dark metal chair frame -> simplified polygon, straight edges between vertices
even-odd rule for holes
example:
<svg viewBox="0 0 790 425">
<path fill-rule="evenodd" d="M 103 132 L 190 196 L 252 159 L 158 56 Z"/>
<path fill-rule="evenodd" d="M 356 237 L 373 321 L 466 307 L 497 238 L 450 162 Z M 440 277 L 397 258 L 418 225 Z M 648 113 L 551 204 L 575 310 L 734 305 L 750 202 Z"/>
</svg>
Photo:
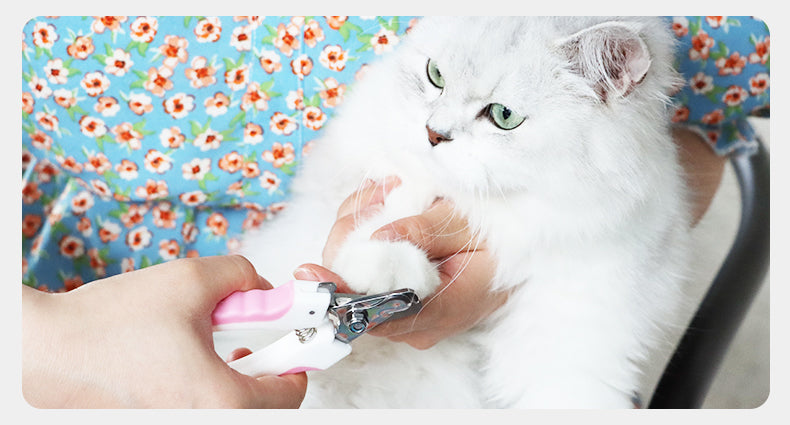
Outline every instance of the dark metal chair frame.
<svg viewBox="0 0 790 425">
<path fill-rule="evenodd" d="M 770 186 L 769 155 L 761 141 L 757 151 L 752 154 L 734 154 L 731 159 L 740 187 L 742 211 L 738 230 L 734 243 L 668 364 L 654 392 L 648 407 L 652 409 L 671 408 L 700 408 L 732 340 L 761 285 L 768 270 L 770 255 Z"/>
</svg>

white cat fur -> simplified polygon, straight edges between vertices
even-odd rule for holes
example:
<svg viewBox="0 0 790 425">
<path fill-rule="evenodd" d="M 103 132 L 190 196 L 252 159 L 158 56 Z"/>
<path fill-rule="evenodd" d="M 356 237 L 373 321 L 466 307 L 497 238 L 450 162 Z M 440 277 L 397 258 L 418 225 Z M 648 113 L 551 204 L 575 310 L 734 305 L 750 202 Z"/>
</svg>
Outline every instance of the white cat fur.
<svg viewBox="0 0 790 425">
<path fill-rule="evenodd" d="M 651 18 L 429 18 L 422 19 L 394 53 L 373 64 L 309 153 L 293 184 L 291 205 L 267 226 L 244 240 L 242 253 L 272 282 L 286 282 L 298 264 L 321 261 L 321 252 L 340 203 L 366 180 L 398 175 L 403 182 L 387 199 L 383 214 L 370 220 L 348 238 L 332 267 L 357 291 L 374 293 L 404 287 L 414 288 L 422 298 L 436 290 L 438 274 L 423 252 L 410 244 L 368 241 L 371 232 L 387 222 L 422 212 L 437 196 L 447 197 L 482 236 L 497 265 L 493 288 L 513 291 L 506 305 L 477 327 L 423 351 L 367 335 L 353 342 L 354 353 L 328 370 L 311 374 L 305 407 L 343 408 L 348 407 L 452 407 L 629 408 L 640 378 L 640 364 L 648 359 L 652 347 L 665 342 L 662 329 L 673 324 L 682 296 L 688 211 L 681 172 L 668 131 L 667 96 L 677 80 L 672 67 L 673 41 L 663 20 Z M 631 59 L 618 81 L 607 81 L 602 45 L 623 36 Z M 510 131 L 500 130 L 479 113 L 494 101 L 528 117 L 522 125 Z M 425 68 L 429 58 L 436 62 L 447 85 L 441 91 L 429 82 Z M 431 147 L 425 126 L 452 134 L 453 141 Z"/>
</svg>

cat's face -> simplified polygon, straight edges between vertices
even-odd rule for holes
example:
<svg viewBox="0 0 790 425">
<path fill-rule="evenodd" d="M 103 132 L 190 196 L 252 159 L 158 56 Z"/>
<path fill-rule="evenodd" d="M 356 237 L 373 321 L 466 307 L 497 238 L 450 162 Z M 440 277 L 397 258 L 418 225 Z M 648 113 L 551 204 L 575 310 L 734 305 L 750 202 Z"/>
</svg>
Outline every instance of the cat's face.
<svg viewBox="0 0 790 425">
<path fill-rule="evenodd" d="M 458 190 L 491 196 L 526 190 L 560 190 L 570 177 L 583 178 L 595 164 L 590 161 L 590 156 L 600 156 L 605 147 L 583 145 L 589 121 L 607 119 L 600 111 L 603 101 L 596 89 L 561 49 L 562 26 L 551 20 L 532 20 L 521 18 L 426 18 L 413 30 L 399 55 L 399 82 L 408 93 L 407 100 L 411 101 L 408 126 L 421 136 L 409 141 L 425 156 L 424 160 L 440 177 L 452 182 Z"/>
</svg>

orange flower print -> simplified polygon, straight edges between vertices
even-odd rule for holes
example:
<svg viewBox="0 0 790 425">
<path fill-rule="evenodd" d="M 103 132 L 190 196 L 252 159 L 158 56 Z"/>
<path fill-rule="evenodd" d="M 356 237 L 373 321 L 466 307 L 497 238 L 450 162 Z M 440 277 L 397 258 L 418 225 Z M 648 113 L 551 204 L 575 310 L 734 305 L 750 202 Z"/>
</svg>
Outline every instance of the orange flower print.
<svg viewBox="0 0 790 425">
<path fill-rule="evenodd" d="M 324 107 L 335 107 L 342 103 L 344 94 L 346 89 L 346 84 L 339 84 L 337 80 L 331 77 L 324 80 L 323 84 L 325 88 L 319 92 L 319 96 L 323 99 L 322 103 Z"/>
<path fill-rule="evenodd" d="M 52 95 L 52 89 L 48 85 L 46 80 L 33 76 L 28 84 L 31 89 L 33 94 L 36 98 L 45 99 Z"/>
<path fill-rule="evenodd" d="M 151 112 L 153 108 L 150 97 L 142 93 L 131 93 L 129 96 L 128 105 L 131 111 L 138 115 L 142 115 Z"/>
<path fill-rule="evenodd" d="M 299 27 L 291 23 L 287 26 L 281 22 L 278 26 L 276 36 L 273 42 L 274 46 L 280 50 L 280 52 L 289 57 L 292 55 L 294 50 L 298 50 L 300 46 L 299 38 L 300 32 Z"/>
<path fill-rule="evenodd" d="M 750 63 L 759 63 L 765 65 L 768 60 L 770 56 L 770 37 L 766 36 L 756 40 L 754 40 L 755 51 L 749 54 L 748 58 Z"/>
<path fill-rule="evenodd" d="M 142 226 L 128 232 L 126 238 L 126 243 L 132 251 L 138 251 L 145 248 L 149 246 L 151 242 L 152 234 L 147 228 L 146 226 Z"/>
<path fill-rule="evenodd" d="M 338 30 L 341 28 L 348 18 L 347 16 L 325 16 L 326 21 L 330 28 L 335 29 L 333 30 Z"/>
<path fill-rule="evenodd" d="M 112 192 L 106 182 L 102 180 L 96 179 L 92 179 L 90 183 L 90 187 L 93 193 L 99 196 L 104 200 L 109 200 L 112 194 Z"/>
<path fill-rule="evenodd" d="M 700 29 L 697 34 L 692 37 L 692 47 L 689 51 L 689 58 L 692 60 L 699 60 L 701 59 L 706 60 L 709 56 L 710 50 L 715 44 L 715 42 L 704 30 Z"/>
<path fill-rule="evenodd" d="M 131 123 L 125 122 L 115 126 L 111 129 L 111 133 L 115 135 L 116 142 L 122 145 L 125 144 L 133 150 L 137 150 L 141 148 L 141 140 L 144 136 L 134 129 Z"/>
<path fill-rule="evenodd" d="M 58 243 L 60 254 L 68 258 L 74 259 L 80 257 L 85 253 L 84 246 L 84 242 L 80 238 L 70 235 L 64 235 Z"/>
<path fill-rule="evenodd" d="M 705 18 L 707 23 L 711 26 L 710 27 L 715 29 L 721 27 L 722 23 L 726 22 L 726 16 L 706 16 Z"/>
<path fill-rule="evenodd" d="M 79 36 L 74 39 L 72 44 L 67 47 L 67 54 L 72 57 L 79 60 L 85 60 L 94 52 L 95 48 L 91 37 L 87 36 Z"/>
<path fill-rule="evenodd" d="M 89 260 L 89 265 L 94 272 L 96 277 L 100 278 L 106 276 L 106 263 L 101 257 L 97 248 L 90 248 L 87 252 Z"/>
<path fill-rule="evenodd" d="M 275 51 L 267 50 L 263 50 L 259 59 L 259 62 L 264 71 L 270 74 L 281 70 L 282 66 L 280 61 L 280 57 Z"/>
<path fill-rule="evenodd" d="M 26 214 L 23 219 L 22 226 L 22 234 L 27 238 L 31 238 L 35 236 L 40 228 L 42 223 L 42 219 L 40 215 L 36 214 Z"/>
<path fill-rule="evenodd" d="M 167 148 L 174 149 L 181 147 L 185 140 L 185 136 L 178 127 L 170 127 L 162 130 L 159 136 L 160 141 L 162 145 Z"/>
<path fill-rule="evenodd" d="M 226 194 L 237 197 L 244 197 L 245 195 L 243 189 L 243 180 L 241 180 L 230 184 L 227 188 L 225 192 Z"/>
<path fill-rule="evenodd" d="M 144 43 L 149 43 L 153 41 L 158 29 L 158 22 L 156 18 L 150 17 L 137 17 L 130 25 L 130 36 L 133 41 Z"/>
<path fill-rule="evenodd" d="M 297 75 L 300 80 L 309 75 L 312 69 L 313 65 L 312 59 L 305 54 L 303 54 L 298 57 L 294 59 L 290 62 L 293 74 Z"/>
<path fill-rule="evenodd" d="M 345 68 L 347 57 L 347 51 L 343 50 L 341 46 L 337 45 L 326 45 L 319 56 L 319 62 L 325 67 L 334 71 L 341 71 Z"/>
<path fill-rule="evenodd" d="M 687 106 L 681 106 L 683 107 L 676 108 L 671 121 L 677 123 L 681 122 L 685 122 L 689 120 L 690 111 Z"/>
<path fill-rule="evenodd" d="M 147 213 L 149 209 L 147 205 L 133 203 L 129 205 L 128 210 L 120 215 L 121 221 L 126 228 L 130 228 L 137 224 L 142 222 L 146 213 Z M 101 227 L 105 227 L 104 222 Z"/>
<path fill-rule="evenodd" d="M 158 68 L 149 68 L 147 75 L 148 79 L 143 83 L 143 87 L 154 95 L 159 97 L 163 97 L 166 91 L 173 89 L 173 82 L 169 79 L 172 77 L 173 73 L 172 69 L 165 66 Z"/>
<path fill-rule="evenodd" d="M 83 164 L 79 163 L 71 156 L 65 158 L 59 155 L 56 155 L 56 159 L 59 164 L 63 169 L 77 174 L 83 172 Z"/>
<path fill-rule="evenodd" d="M 103 116 L 108 117 L 112 117 L 116 115 L 120 110 L 120 106 L 117 100 L 113 97 L 107 96 L 103 96 L 98 98 L 96 103 L 94 106 L 94 110 L 99 113 Z"/>
<path fill-rule="evenodd" d="M 34 27 L 32 32 L 33 40 L 33 44 L 37 47 L 45 49 L 51 49 L 54 44 L 59 38 L 59 37 L 54 26 L 44 22 L 37 22 Z"/>
<path fill-rule="evenodd" d="M 376 55 L 391 51 L 399 42 L 399 39 L 395 33 L 389 30 L 382 28 L 379 32 L 372 37 L 370 42 Z"/>
<path fill-rule="evenodd" d="M 34 100 L 32 95 L 28 92 L 23 92 L 22 95 L 22 109 L 24 113 L 28 114 L 32 113 L 35 104 L 35 100 Z"/>
<path fill-rule="evenodd" d="M 107 131 L 107 127 L 103 120 L 86 115 L 80 118 L 79 123 L 81 132 L 88 137 L 92 137 L 97 138 L 103 136 Z"/>
<path fill-rule="evenodd" d="M 94 205 L 94 199 L 90 192 L 83 190 L 74 196 L 71 201 L 71 210 L 74 215 L 79 215 L 83 214 L 88 210 Z"/>
<path fill-rule="evenodd" d="M 185 38 L 174 35 L 165 35 L 164 42 L 159 48 L 159 53 L 164 57 L 163 61 L 163 65 L 171 69 L 175 68 L 178 63 L 186 63 L 188 56 L 188 52 L 187 48 L 189 44 L 187 39 Z"/>
<path fill-rule="evenodd" d="M 288 136 L 295 131 L 298 125 L 294 119 L 280 112 L 275 112 L 272 116 L 270 120 L 270 128 L 275 134 L 280 135 Z"/>
<path fill-rule="evenodd" d="M 264 17 L 258 16 L 234 16 L 233 18 L 234 22 L 240 22 L 246 20 L 247 22 L 250 27 L 255 28 L 259 27 L 263 18 Z"/>
<path fill-rule="evenodd" d="M 719 124 L 723 122 L 725 117 L 723 112 L 720 108 L 706 114 L 701 118 L 701 122 L 708 125 L 715 125 Z"/>
<path fill-rule="evenodd" d="M 54 176 L 58 175 L 59 171 L 56 166 L 46 159 L 42 159 L 35 165 L 34 169 L 37 174 L 37 181 L 43 183 L 50 182 Z"/>
<path fill-rule="evenodd" d="M 242 168 L 244 161 L 244 157 L 236 151 L 232 151 L 224 156 L 218 160 L 218 165 L 220 169 L 229 173 L 234 173 L 238 171 Z"/>
<path fill-rule="evenodd" d="M 276 142 L 272 144 L 272 150 L 263 152 L 262 159 L 272 164 L 275 168 L 279 168 L 285 164 L 290 164 L 295 158 L 293 145 L 289 142 L 282 145 Z"/>
<path fill-rule="evenodd" d="M 95 97 L 104 93 L 110 87 L 110 80 L 100 71 L 86 73 L 86 74 L 81 81 L 81 85 L 88 96 Z"/>
<path fill-rule="evenodd" d="M 118 173 L 119 177 L 125 180 L 132 180 L 138 177 L 138 166 L 136 162 L 131 161 L 127 159 L 122 159 L 120 163 L 115 166 L 115 171 Z"/>
<path fill-rule="evenodd" d="M 178 93 L 173 96 L 165 100 L 163 104 L 165 111 L 175 119 L 179 119 L 184 117 L 195 108 L 194 100 L 194 96 L 183 93 Z"/>
<path fill-rule="evenodd" d="M 162 201 L 152 208 L 152 215 L 155 226 L 162 228 L 168 228 L 172 229 L 175 228 L 177 216 L 175 211 L 172 208 L 172 204 L 166 201 Z"/>
<path fill-rule="evenodd" d="M 213 150 L 219 148 L 223 138 L 222 134 L 216 131 L 209 128 L 204 132 L 198 135 L 194 140 L 193 144 L 197 147 L 202 151 Z"/>
<path fill-rule="evenodd" d="M 203 87 L 207 87 L 216 83 L 216 68 L 207 62 L 206 58 L 201 56 L 197 56 L 190 62 L 190 68 L 185 69 L 185 75 L 190 81 L 191 87 L 197 89 Z"/>
<path fill-rule="evenodd" d="M 759 73 L 750 78 L 749 83 L 749 91 L 751 95 L 756 96 L 765 93 L 769 86 L 770 85 L 769 76 L 767 73 Z"/>
<path fill-rule="evenodd" d="M 245 125 L 243 139 L 243 144 L 247 144 L 254 145 L 259 143 L 263 141 L 263 129 L 260 125 L 250 122 Z"/>
<path fill-rule="evenodd" d="M 228 228 L 228 221 L 222 214 L 218 212 L 214 212 L 206 219 L 206 224 L 211 231 L 214 235 L 221 236 L 226 235 Z"/>
<path fill-rule="evenodd" d="M 249 210 L 242 224 L 242 229 L 245 231 L 257 228 L 267 219 L 267 215 L 265 211 Z"/>
<path fill-rule="evenodd" d="M 178 196 L 181 202 L 190 207 L 197 206 L 204 203 L 208 199 L 205 193 L 199 190 L 195 190 L 197 191 L 185 192 Z"/>
<path fill-rule="evenodd" d="M 748 92 L 739 86 L 730 86 L 722 98 L 722 101 L 730 107 L 737 106 L 744 102 L 748 96 Z"/>
<path fill-rule="evenodd" d="M 742 72 L 743 68 L 746 64 L 746 58 L 740 56 L 740 52 L 735 52 L 727 58 L 720 58 L 716 60 L 715 64 L 719 71 L 719 75 L 738 75 Z"/>
<path fill-rule="evenodd" d="M 172 159 L 168 156 L 154 149 L 150 149 L 146 154 L 144 160 L 145 168 L 149 171 L 153 173 L 162 174 L 166 172 L 172 168 Z"/>
<path fill-rule="evenodd" d="M 90 237 L 93 229 L 92 224 L 89 218 L 83 216 L 78 222 L 76 226 L 77 230 L 80 232 L 83 237 Z"/>
<path fill-rule="evenodd" d="M 199 236 L 199 230 L 196 225 L 192 222 L 184 222 L 182 226 L 181 233 L 185 243 L 189 244 L 190 243 L 194 243 L 197 239 L 198 234 Z"/>
<path fill-rule="evenodd" d="M 214 42 L 218 41 L 221 36 L 222 27 L 220 20 L 216 17 L 208 17 L 200 20 L 194 30 L 194 33 L 197 37 L 197 41 L 201 43 Z"/>
<path fill-rule="evenodd" d="M 204 101 L 204 105 L 207 114 L 213 117 L 216 117 L 227 113 L 230 100 L 226 95 L 221 92 L 216 92 L 213 97 L 208 98 Z"/>
<path fill-rule="evenodd" d="M 63 67 L 63 62 L 61 58 L 57 58 L 48 61 L 44 69 L 45 74 L 49 82 L 53 84 L 64 84 L 68 81 L 68 77 L 69 73 L 68 69 Z"/>
<path fill-rule="evenodd" d="M 277 175 L 268 170 L 264 170 L 263 174 L 259 179 L 260 184 L 262 188 L 267 189 L 270 194 L 274 192 L 279 187 L 281 180 L 277 176 Z"/>
<path fill-rule="evenodd" d="M 67 89 L 59 89 L 54 91 L 53 96 L 54 101 L 60 106 L 66 109 L 73 107 L 78 102 L 72 91 Z"/>
<path fill-rule="evenodd" d="M 253 161 L 248 161 L 243 164 L 242 172 L 242 176 L 246 178 L 252 178 L 256 177 L 260 175 L 260 170 L 257 162 Z"/>
<path fill-rule="evenodd" d="M 702 72 L 697 72 L 689 81 L 689 86 L 695 94 L 704 94 L 709 92 L 714 89 L 713 77 Z"/>
<path fill-rule="evenodd" d="M 38 112 L 34 115 L 37 122 L 44 130 L 51 131 L 57 131 L 59 127 L 59 120 L 54 114 L 50 114 L 45 112 Z"/>
<path fill-rule="evenodd" d="M 68 277 L 63 277 L 63 289 L 67 292 L 77 288 L 84 284 L 82 277 L 78 275 L 74 276 Z"/>
<path fill-rule="evenodd" d="M 250 70 L 250 66 L 247 64 L 243 64 L 237 68 L 230 70 L 226 71 L 224 74 L 225 83 L 228 85 L 231 90 L 236 91 L 241 90 L 245 88 L 249 80 Z"/>
<path fill-rule="evenodd" d="M 286 103 L 289 108 L 293 110 L 301 110 L 305 108 L 303 90 L 301 88 L 295 91 L 290 91 L 286 98 Z"/>
<path fill-rule="evenodd" d="M 232 31 L 230 45 L 235 48 L 239 51 L 247 51 L 251 50 L 252 42 L 252 27 L 248 26 L 238 26 Z"/>
<path fill-rule="evenodd" d="M 134 63 L 131 59 L 131 54 L 126 52 L 120 48 L 116 48 L 112 55 L 108 56 L 104 61 L 105 65 L 104 71 L 109 74 L 120 77 L 126 74 Z"/>
<path fill-rule="evenodd" d="M 114 32 L 121 29 L 121 24 L 127 21 L 129 19 L 125 16 L 94 16 L 94 21 L 91 26 L 92 32 L 102 34 L 106 29 Z"/>
<path fill-rule="evenodd" d="M 309 106 L 305 108 L 303 115 L 303 124 L 307 127 L 311 129 L 316 131 L 320 130 L 323 125 L 326 121 L 327 117 L 319 107 Z"/>
<path fill-rule="evenodd" d="M 200 255 L 198 251 L 194 249 L 190 250 L 188 250 L 185 255 L 186 258 L 196 258 L 200 257 Z"/>
<path fill-rule="evenodd" d="M 180 251 L 180 247 L 177 241 L 172 239 L 170 240 L 161 240 L 159 243 L 159 255 L 163 260 L 167 261 L 176 259 L 179 255 Z"/>
<path fill-rule="evenodd" d="M 205 158 L 202 159 L 198 158 L 194 158 L 188 163 L 182 164 L 182 175 L 184 179 L 189 180 L 202 180 L 211 167 L 211 158 Z"/>
<path fill-rule="evenodd" d="M 42 150 L 48 150 L 51 148 L 53 141 L 52 137 L 40 130 L 36 130 L 36 132 L 31 135 L 31 145 L 36 148 Z"/>
<path fill-rule="evenodd" d="M 135 195 L 140 198 L 147 200 L 155 200 L 167 197 L 168 193 L 168 189 L 167 182 L 163 180 L 156 181 L 152 179 L 148 179 L 144 186 L 138 186 L 135 190 Z"/>
<path fill-rule="evenodd" d="M 101 175 L 108 170 L 112 169 L 112 165 L 107 157 L 103 153 L 99 152 L 94 154 L 90 153 L 87 155 L 88 157 L 87 161 L 84 164 L 84 169 L 87 171 L 91 171 L 97 174 Z"/>
<path fill-rule="evenodd" d="M 260 89 L 260 85 L 255 81 L 247 86 L 247 90 L 242 98 L 241 109 L 246 111 L 252 108 L 258 111 L 264 111 L 268 109 L 268 101 L 270 99 L 266 92 Z"/>
<path fill-rule="evenodd" d="M 135 262 L 134 258 L 128 257 L 127 258 L 123 258 L 121 261 L 121 273 L 127 273 L 135 270 Z"/>
<path fill-rule="evenodd" d="M 324 33 L 318 21 L 313 19 L 304 26 L 304 30 L 303 37 L 306 45 L 311 48 L 315 47 L 317 43 L 323 41 L 325 37 Z"/>
</svg>

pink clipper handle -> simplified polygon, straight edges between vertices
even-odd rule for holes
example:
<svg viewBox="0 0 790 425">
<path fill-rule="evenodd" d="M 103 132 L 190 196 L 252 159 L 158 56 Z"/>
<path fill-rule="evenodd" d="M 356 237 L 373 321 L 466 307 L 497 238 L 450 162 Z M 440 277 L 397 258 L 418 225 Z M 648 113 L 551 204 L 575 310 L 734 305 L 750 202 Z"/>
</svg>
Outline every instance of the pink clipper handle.
<svg viewBox="0 0 790 425">
<path fill-rule="evenodd" d="M 324 321 L 327 309 L 331 301 L 331 294 L 325 290 L 319 290 L 318 282 L 292 280 L 285 284 L 274 289 L 264 290 L 255 289 L 242 292 L 234 292 L 219 303 L 212 314 L 212 322 L 214 331 L 238 330 L 243 329 L 294 329 L 316 327 Z"/>
</svg>

